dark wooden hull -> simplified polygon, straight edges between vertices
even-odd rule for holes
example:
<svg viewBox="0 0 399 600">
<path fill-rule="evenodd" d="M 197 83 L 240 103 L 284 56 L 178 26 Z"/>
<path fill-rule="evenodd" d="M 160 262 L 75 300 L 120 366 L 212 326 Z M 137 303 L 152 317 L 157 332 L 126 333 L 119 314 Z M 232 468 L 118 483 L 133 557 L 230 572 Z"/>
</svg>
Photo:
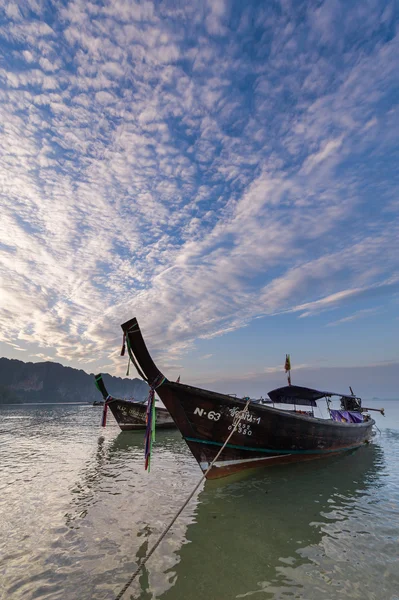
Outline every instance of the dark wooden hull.
<svg viewBox="0 0 399 600">
<path fill-rule="evenodd" d="M 358 424 L 336 422 L 332 420 L 322 419 L 252 403 L 247 414 L 225 448 L 207 477 L 211 479 L 225 476 L 241 470 L 290 462 L 296 462 L 331 456 L 357 448 L 371 439 L 374 421 L 370 419 Z M 156 389 L 158 394 L 177 425 L 203 472 L 205 472 L 225 442 L 232 429 L 234 417 L 237 411 L 242 411 L 247 402 L 233 397 L 178 383 L 173 383 L 166 380 Z M 162 375 L 152 360 L 146 347 L 136 320 L 134 319 L 121 326 L 129 338 L 131 350 L 141 369 L 149 381 L 162 381 Z"/>
<path fill-rule="evenodd" d="M 372 420 L 357 424 L 340 423 L 331 420 L 321 419 L 251 403 L 248 412 L 209 474 L 208 478 L 222 477 L 241 470 L 276 464 L 309 460 L 333 455 L 357 448 L 372 438 Z M 185 385 L 165 382 L 157 391 L 163 402 L 173 417 L 189 447 L 204 473 L 224 443 L 232 429 L 235 413 L 245 407 L 245 401 Z"/>
<path fill-rule="evenodd" d="M 144 430 L 146 427 L 146 412 L 147 408 L 146 404 L 135 403 L 120 399 L 113 399 L 108 402 L 108 406 L 122 431 L 129 430 Z M 171 416 L 167 410 L 160 407 L 156 407 L 156 428 L 175 428 L 176 426 Z"/>
<path fill-rule="evenodd" d="M 143 402 L 137 402 L 115 398 L 109 395 L 104 383 L 102 374 L 95 375 L 96 386 L 101 393 L 105 402 L 111 411 L 119 426 L 123 430 L 142 430 L 146 429 L 146 417 L 147 405 Z M 166 409 L 160 407 L 156 407 L 156 427 L 161 428 L 175 428 L 174 422 L 171 416 Z"/>
</svg>

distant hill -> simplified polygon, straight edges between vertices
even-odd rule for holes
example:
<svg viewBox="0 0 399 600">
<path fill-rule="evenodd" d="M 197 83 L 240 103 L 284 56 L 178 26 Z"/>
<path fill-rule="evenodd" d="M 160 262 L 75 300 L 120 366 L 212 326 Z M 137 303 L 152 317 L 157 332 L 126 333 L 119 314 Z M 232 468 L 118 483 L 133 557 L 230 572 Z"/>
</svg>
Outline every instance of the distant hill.
<svg viewBox="0 0 399 600">
<path fill-rule="evenodd" d="M 83 371 L 52 362 L 28 363 L 13 359 L 0 358 L 0 404 L 11 403 L 17 403 L 80 402 L 91 402 L 102 399 L 101 395 L 95 386 L 94 376 Z M 133 397 L 139 400 L 145 399 L 149 389 L 146 383 L 139 379 L 124 379 L 104 374 L 104 382 L 110 394 L 117 397 Z"/>
</svg>

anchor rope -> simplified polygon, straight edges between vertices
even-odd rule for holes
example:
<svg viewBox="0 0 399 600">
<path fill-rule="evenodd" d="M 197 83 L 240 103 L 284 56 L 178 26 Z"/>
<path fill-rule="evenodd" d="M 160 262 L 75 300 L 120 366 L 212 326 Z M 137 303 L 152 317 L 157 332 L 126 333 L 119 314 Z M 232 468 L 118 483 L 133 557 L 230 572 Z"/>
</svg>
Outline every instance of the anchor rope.
<svg viewBox="0 0 399 600">
<path fill-rule="evenodd" d="M 250 399 L 248 399 L 244 408 L 242 411 L 237 412 L 233 422 L 233 426 L 231 431 L 220 450 L 212 461 L 205 473 L 204 473 L 182 505 L 175 514 L 168 525 L 161 534 L 148 553 L 139 564 L 134 572 L 120 591 L 115 598 L 115 600 L 120 600 L 146 564 L 149 559 L 158 547 L 185 508 L 193 497 L 195 493 L 212 468 L 223 451 L 243 418 L 248 411 Z"/>
</svg>

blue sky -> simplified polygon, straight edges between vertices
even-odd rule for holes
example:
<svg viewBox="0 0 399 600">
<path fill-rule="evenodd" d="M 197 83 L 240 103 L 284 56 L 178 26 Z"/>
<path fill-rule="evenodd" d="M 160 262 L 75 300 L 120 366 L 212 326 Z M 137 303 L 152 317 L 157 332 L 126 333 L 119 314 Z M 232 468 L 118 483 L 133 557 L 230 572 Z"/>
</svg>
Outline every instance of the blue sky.
<svg viewBox="0 0 399 600">
<path fill-rule="evenodd" d="M 121 322 L 136 315 L 158 363 L 171 378 L 218 386 L 238 382 L 269 381 L 274 372 L 283 385 L 284 354 L 290 351 L 297 373 L 334 367 L 332 379 L 349 386 L 347 367 L 373 369 L 376 374 L 399 365 L 399 198 L 399 73 L 398 12 L 396 2 L 376 0 L 342 1 L 166 1 L 2 2 L 0 81 L 1 207 L 0 240 L 0 354 L 33 362 L 49 359 L 87 370 L 122 374 L 127 365 L 119 356 Z M 393 378 L 384 392 L 394 394 L 396 387 Z"/>
</svg>

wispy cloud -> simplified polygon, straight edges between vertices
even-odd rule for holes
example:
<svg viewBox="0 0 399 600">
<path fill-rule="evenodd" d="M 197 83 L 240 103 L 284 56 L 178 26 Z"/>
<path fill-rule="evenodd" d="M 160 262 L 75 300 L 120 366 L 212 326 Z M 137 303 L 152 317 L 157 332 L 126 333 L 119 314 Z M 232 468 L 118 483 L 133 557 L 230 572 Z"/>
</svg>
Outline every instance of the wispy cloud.
<svg viewBox="0 0 399 600">
<path fill-rule="evenodd" d="M 294 311 L 306 317 L 366 294 L 391 294 L 396 284 L 392 274 L 399 273 L 397 174 L 394 157 L 399 131 L 399 116 L 396 97 L 398 41 L 392 2 L 353 6 L 326 2 L 305 9 L 284 3 L 278 8 L 198 0 L 184 4 L 117 1 L 87 4 L 74 0 L 49 10 L 35 2 L 4 3 L 5 24 L 0 29 L 3 58 L 0 70 L 1 159 L 2 218 L 0 223 L 2 296 L 0 310 L 1 339 L 44 357 L 55 346 L 57 359 L 74 365 L 117 364 L 119 322 L 137 314 L 153 348 L 165 353 L 165 360 L 179 360 L 198 338 L 209 339 L 247 325 L 255 316 Z"/>
<path fill-rule="evenodd" d="M 399 277 L 395 276 L 384 281 L 362 287 L 350 289 L 346 289 L 315 301 L 296 306 L 291 310 L 294 312 L 301 312 L 300 318 L 307 317 L 337 307 L 349 299 L 359 298 L 363 297 L 370 298 L 377 298 L 390 293 L 393 297 L 399 285 Z M 371 309 L 365 309 L 358 314 L 370 314 L 377 311 L 379 307 Z"/>
<path fill-rule="evenodd" d="M 353 321 L 371 316 L 376 314 L 382 309 L 376 308 L 370 309 L 363 309 L 358 311 L 353 314 L 330 323 L 326 326 L 336 326 L 342 324 L 348 323 Z"/>
</svg>

